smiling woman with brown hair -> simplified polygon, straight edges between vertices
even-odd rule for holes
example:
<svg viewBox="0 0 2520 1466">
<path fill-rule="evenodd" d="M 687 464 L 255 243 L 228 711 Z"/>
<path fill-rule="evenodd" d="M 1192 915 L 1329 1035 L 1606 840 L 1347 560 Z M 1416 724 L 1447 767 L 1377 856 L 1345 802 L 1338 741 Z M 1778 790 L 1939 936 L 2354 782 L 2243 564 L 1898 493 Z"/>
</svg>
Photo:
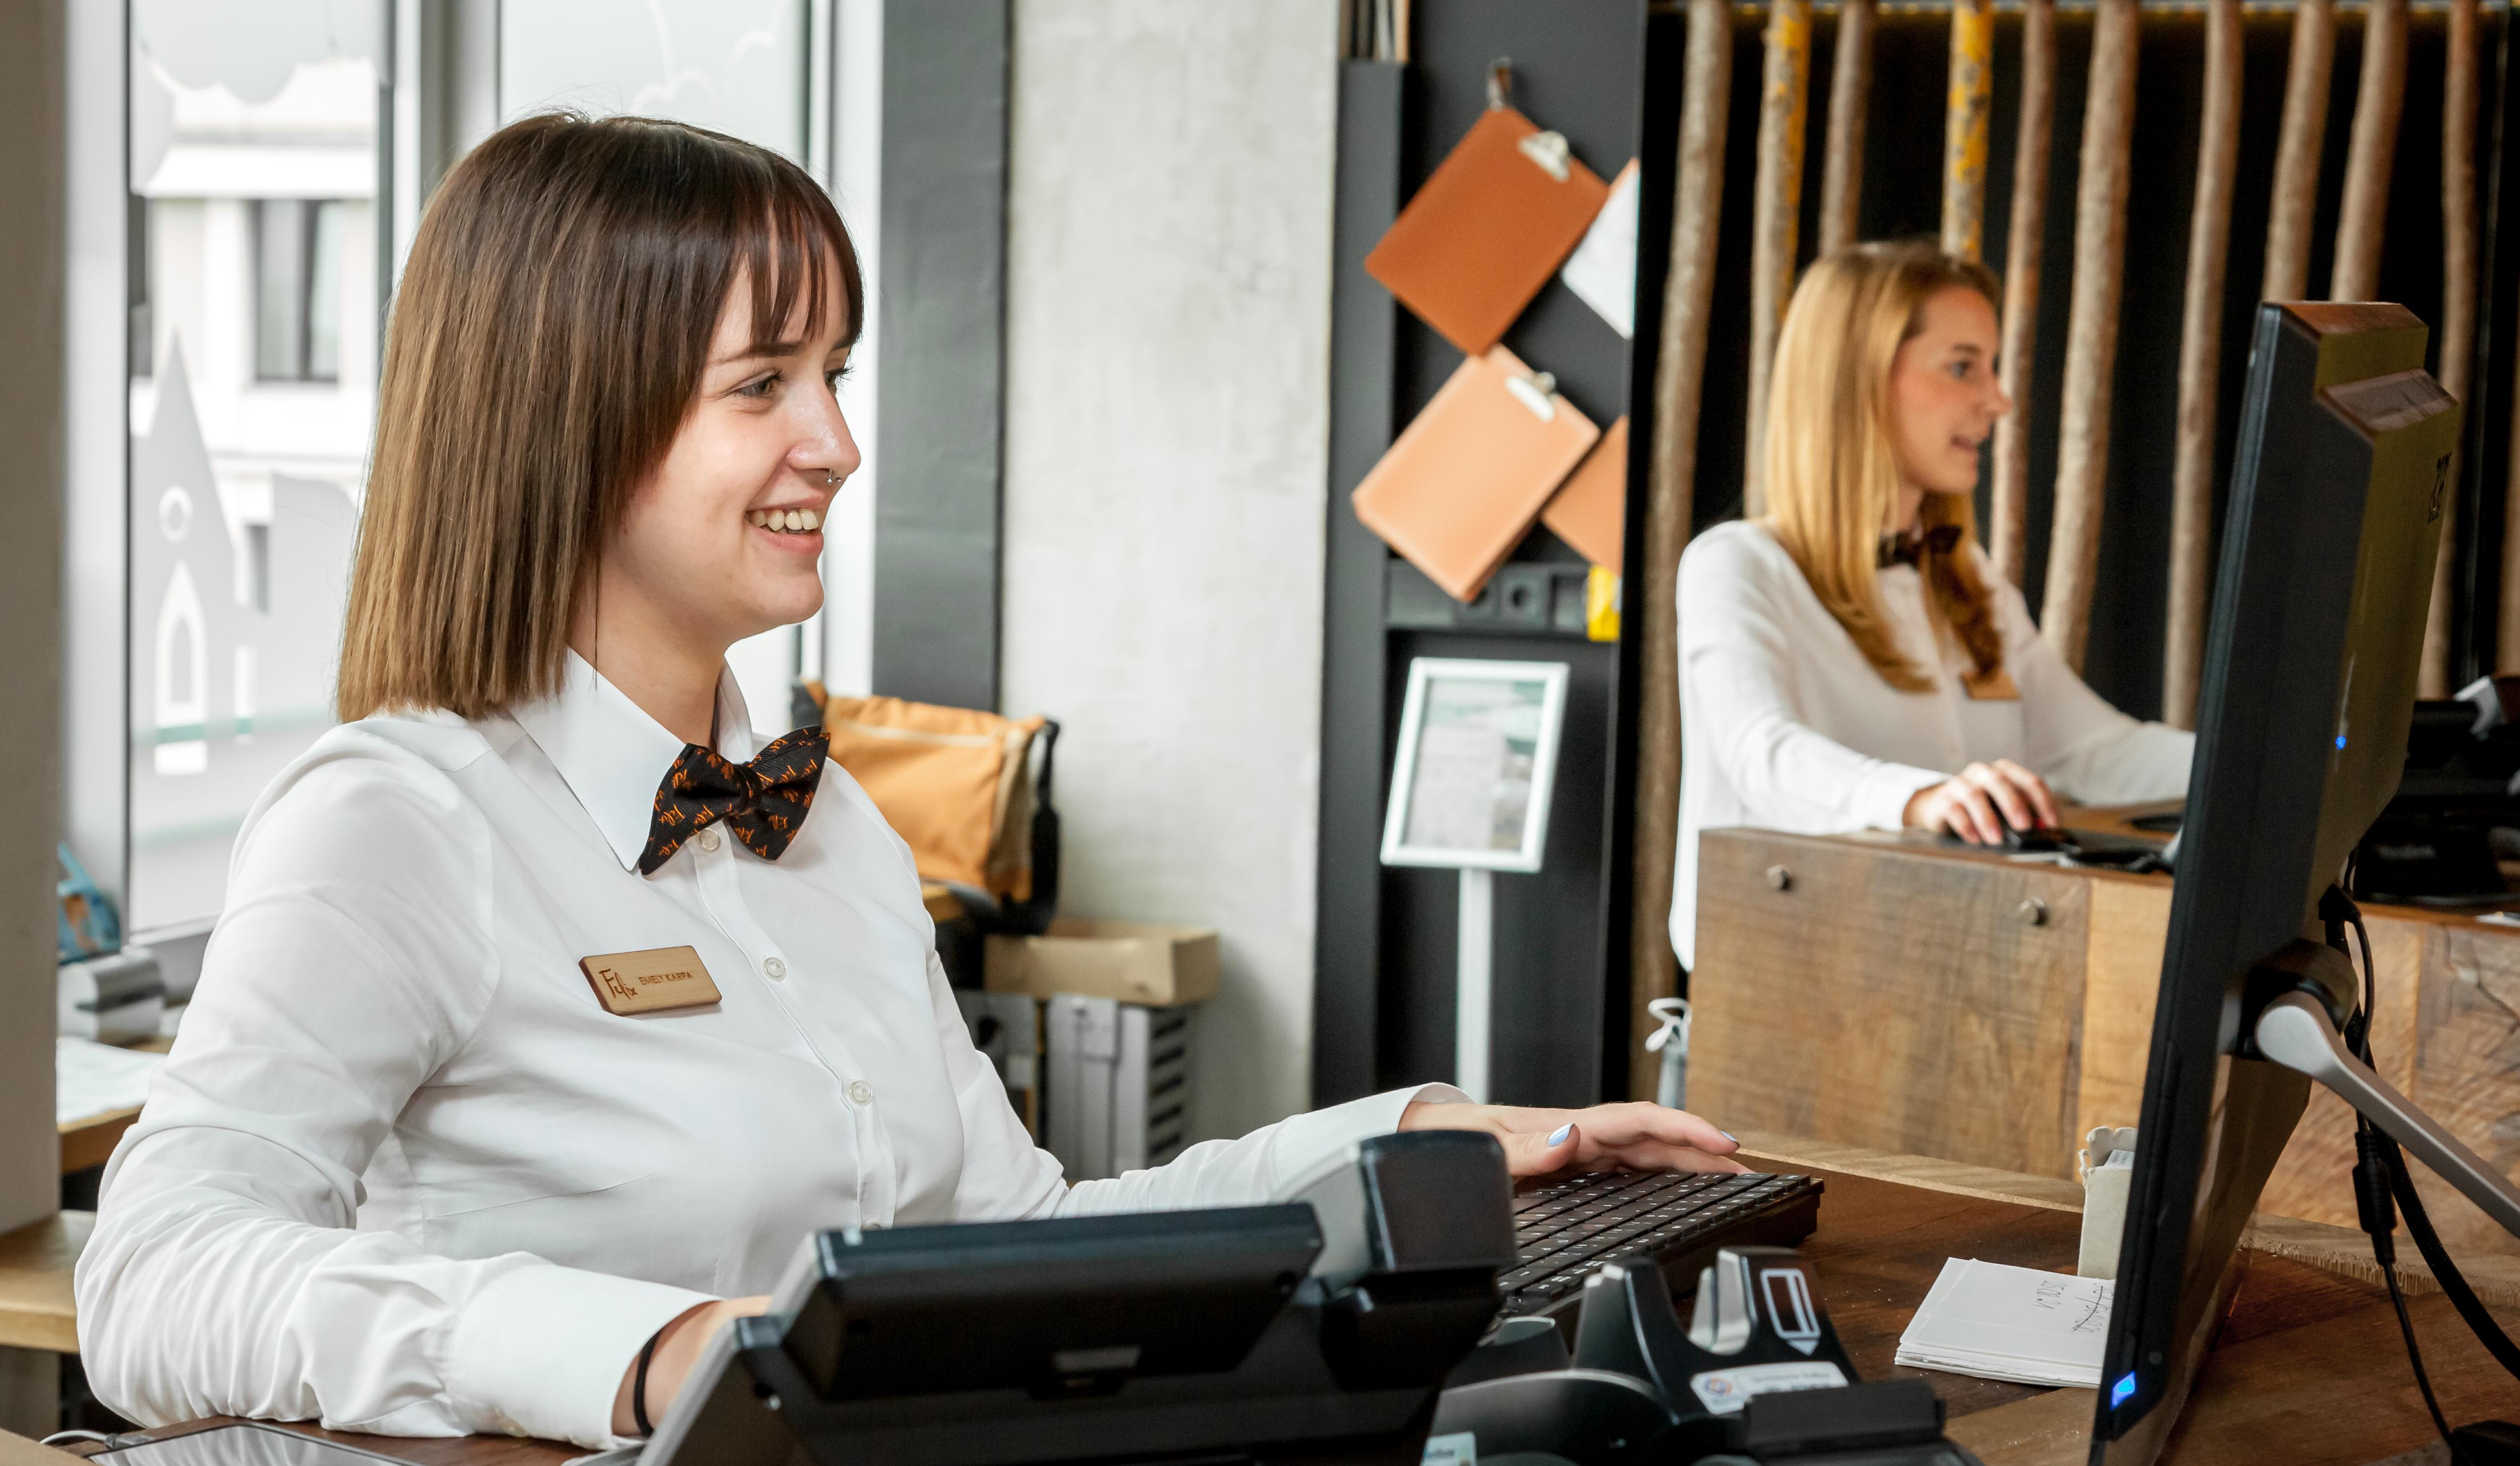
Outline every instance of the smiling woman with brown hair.
<svg viewBox="0 0 2520 1466">
<path fill-rule="evenodd" d="M 1684 775 L 1670 934 L 1684 966 L 1693 964 L 1697 835 L 1704 829 L 1746 825 L 1810 834 L 1907 828 L 1945 831 L 1976 844 L 2058 821 L 2056 791 L 2092 804 L 2177 797 L 2185 790 L 2193 735 L 2121 714 L 2091 691 L 2040 637 L 2018 589 L 2001 580 L 1974 540 L 1973 502 L 1982 445 L 2011 405 L 1997 378 L 1997 282 L 1983 267 L 1915 243 L 1857 245 L 1818 260 L 1797 288 L 1778 342 L 1762 445 L 1767 517 L 1719 527 L 1696 539 L 1682 557 L 1678 585 Z"/>
<path fill-rule="evenodd" d="M 180 1038 L 104 1179 L 97 1228 L 77 1267 L 81 1351 L 100 1399 L 148 1425 L 222 1413 L 417 1436 L 497 1431 L 619 1445 L 662 1415 L 711 1332 L 766 1294 L 813 1230 L 1260 1202 L 1308 1166 L 1392 1128 L 1469 1128 L 1496 1134 L 1517 1174 L 1580 1166 L 1733 1170 L 1732 1142 L 1698 1118 L 1642 1104 L 1568 1112 L 1470 1105 L 1441 1084 L 1396 1090 L 1192 1148 L 1167 1167 L 1071 1185 L 1029 1138 L 958 1017 L 908 850 L 812 728 L 760 744 L 724 659 L 730 645 L 820 610 L 820 518 L 860 458 L 833 390 L 864 318 L 851 241 L 823 192 L 792 162 L 734 139 L 670 122 L 552 115 L 524 119 L 488 138 L 452 172 L 422 219 L 391 323 L 338 685 L 343 718 L 261 797 L 237 840 L 228 898 Z"/>
</svg>

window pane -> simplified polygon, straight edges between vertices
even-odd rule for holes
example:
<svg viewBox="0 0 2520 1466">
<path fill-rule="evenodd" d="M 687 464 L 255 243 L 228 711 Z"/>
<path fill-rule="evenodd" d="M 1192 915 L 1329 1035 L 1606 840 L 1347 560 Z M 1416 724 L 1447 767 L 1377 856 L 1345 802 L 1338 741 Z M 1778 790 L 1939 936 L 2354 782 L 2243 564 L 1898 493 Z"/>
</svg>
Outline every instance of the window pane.
<svg viewBox="0 0 2520 1466">
<path fill-rule="evenodd" d="M 263 380 L 294 380 L 304 375 L 303 344 L 305 262 L 302 250 L 306 232 L 299 201 L 273 200 L 254 203 L 256 268 L 256 375 Z"/>
<path fill-rule="evenodd" d="M 310 206 L 313 212 L 303 311 L 307 321 L 305 378 L 320 381 L 337 381 L 339 374 L 340 298 L 345 206 L 340 201 L 326 201 Z"/>
<path fill-rule="evenodd" d="M 673 118 L 733 135 L 805 161 L 807 20 L 804 6 L 728 5 L 722 0 L 660 0 L 636 8 L 612 0 L 539 0 L 500 7 L 499 107 L 504 119 L 562 105 L 597 115 L 631 114 Z M 782 627 L 732 647 L 728 659 L 759 732 L 788 732 L 789 686 L 799 670 L 797 628 Z"/>
<path fill-rule="evenodd" d="M 503 120 L 561 105 L 596 114 L 630 114 L 673 118 L 738 136 L 804 161 L 806 7 L 725 4 L 723 0 L 659 0 L 635 8 L 610 0 L 538 0 L 500 7 L 500 108 Z"/>
<path fill-rule="evenodd" d="M 329 726 L 342 602 L 374 410 L 378 298 L 373 238 L 383 0 L 333 0 L 325 6 L 282 6 L 248 0 L 132 0 L 131 189 L 148 201 L 147 277 L 154 375 L 130 387 L 129 861 L 126 925 L 140 933 L 196 923 L 218 913 L 234 833 L 260 791 Z"/>
</svg>

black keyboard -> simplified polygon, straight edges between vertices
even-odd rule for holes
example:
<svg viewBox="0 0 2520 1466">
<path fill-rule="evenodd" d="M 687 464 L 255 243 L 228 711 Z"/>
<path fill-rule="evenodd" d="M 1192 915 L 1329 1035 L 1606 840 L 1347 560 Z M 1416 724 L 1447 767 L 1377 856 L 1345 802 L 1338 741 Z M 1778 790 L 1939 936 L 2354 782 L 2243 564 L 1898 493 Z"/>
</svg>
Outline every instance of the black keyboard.
<svg viewBox="0 0 2520 1466">
<path fill-rule="evenodd" d="M 1822 1183 L 1802 1175 L 1597 1172 L 1547 1182 L 1518 1193 L 1514 1205 L 1518 1266 L 1498 1278 L 1506 1313 L 1571 1318 L 1590 1273 L 1622 1255 L 1642 1252 L 1654 1257 L 1676 1300 L 1694 1292 L 1699 1273 L 1725 1245 L 1796 1245 L 1815 1229 Z"/>
</svg>

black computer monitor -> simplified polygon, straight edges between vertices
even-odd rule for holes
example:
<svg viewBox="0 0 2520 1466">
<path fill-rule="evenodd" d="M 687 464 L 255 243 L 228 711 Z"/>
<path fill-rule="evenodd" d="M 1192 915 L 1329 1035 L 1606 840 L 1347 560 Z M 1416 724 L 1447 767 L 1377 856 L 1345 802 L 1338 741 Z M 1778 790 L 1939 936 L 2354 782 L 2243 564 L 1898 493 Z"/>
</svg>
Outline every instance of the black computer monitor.
<svg viewBox="0 0 2520 1466">
<path fill-rule="evenodd" d="M 2266 303 L 2257 321 L 2208 647 L 2200 717 L 2091 1459 L 2108 1466 L 2149 1466 L 2164 1444 L 2228 1301 L 2235 1244 L 2307 1101 L 2308 1077 L 2244 1051 L 2254 1004 L 2267 1000 L 2267 960 L 2320 932 L 2317 904 L 2397 787 L 2407 751 L 2420 647 L 2459 421 L 2458 406 L 2424 369 L 2426 327 L 2405 308 L 2387 304 Z M 2332 1012 L 2353 1007 L 2351 989 L 2324 995 Z"/>
</svg>

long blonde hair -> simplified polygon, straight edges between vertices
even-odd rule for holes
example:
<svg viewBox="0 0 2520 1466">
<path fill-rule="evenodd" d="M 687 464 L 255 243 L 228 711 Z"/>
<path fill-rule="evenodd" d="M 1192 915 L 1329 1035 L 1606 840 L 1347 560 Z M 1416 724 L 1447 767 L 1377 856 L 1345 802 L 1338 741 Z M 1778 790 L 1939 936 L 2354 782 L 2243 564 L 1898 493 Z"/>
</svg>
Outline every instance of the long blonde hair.
<svg viewBox="0 0 2520 1466">
<path fill-rule="evenodd" d="M 1925 300 L 1951 287 L 1971 289 L 1997 304 L 2001 291 L 1983 265 L 1943 253 L 1928 244 L 1855 245 L 1822 257 L 1805 274 L 1794 294 L 1777 344 L 1762 451 L 1767 526 L 1796 562 L 1815 593 L 1884 679 L 1903 691 L 1929 692 L 1933 681 L 1900 651 L 1884 618 L 1876 569 L 1880 538 L 1898 493 L 1900 479 L 1889 425 L 1889 382 L 1896 351 L 1919 330 Z M 1991 591 L 1971 556 L 1974 508 L 1968 495 L 1927 493 L 1919 515 L 1924 529 L 1957 525 L 1962 542 L 1944 552 L 1927 548 L 1918 564 L 1933 610 L 1984 675 L 2001 669 L 2004 658 Z"/>
</svg>

